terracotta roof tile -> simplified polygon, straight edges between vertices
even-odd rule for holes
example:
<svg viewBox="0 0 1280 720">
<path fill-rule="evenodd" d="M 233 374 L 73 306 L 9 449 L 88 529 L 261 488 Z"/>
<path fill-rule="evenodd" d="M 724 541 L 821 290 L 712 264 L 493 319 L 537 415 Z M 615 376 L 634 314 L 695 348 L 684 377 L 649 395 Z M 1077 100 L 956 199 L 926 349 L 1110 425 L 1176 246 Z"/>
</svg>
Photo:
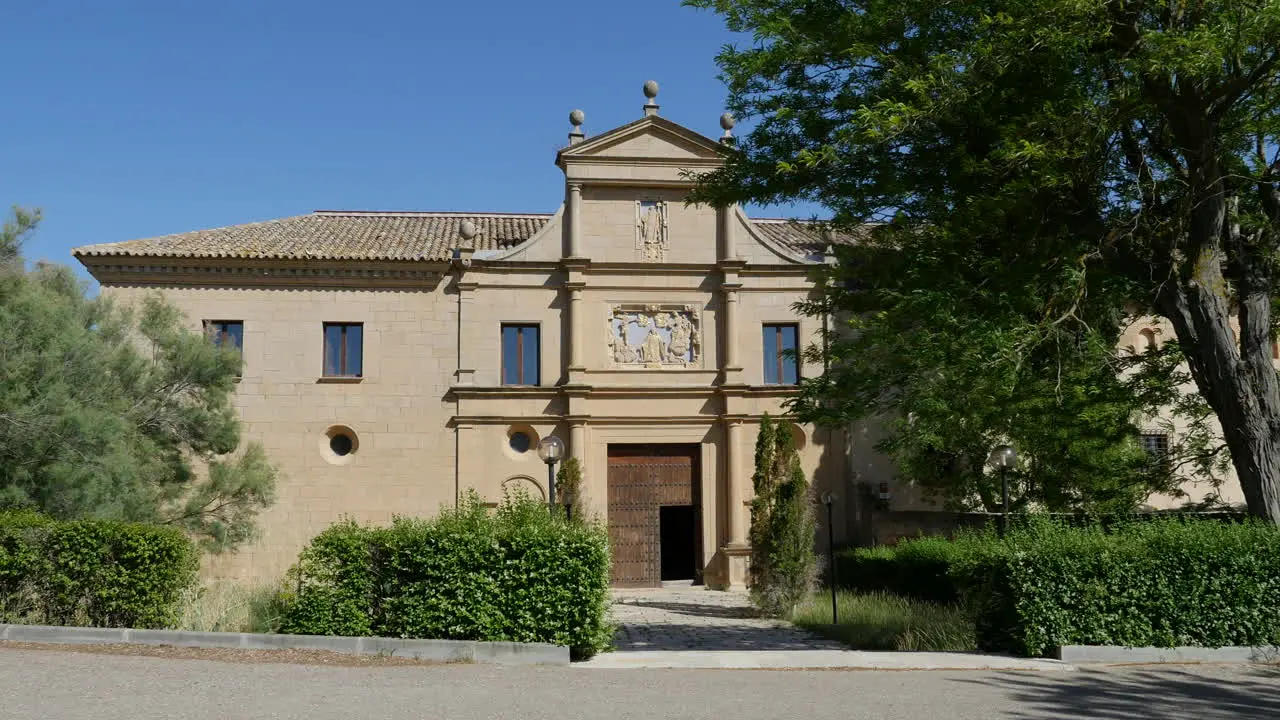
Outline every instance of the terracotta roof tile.
<svg viewBox="0 0 1280 720">
<path fill-rule="evenodd" d="M 763 237 L 788 249 L 797 254 L 807 256 L 811 254 L 822 253 L 829 245 L 852 244 L 858 239 L 855 234 L 840 232 L 825 233 L 821 228 L 813 223 L 789 219 L 752 219 L 753 226 Z"/>
<path fill-rule="evenodd" d="M 477 251 L 504 251 L 527 241 L 549 222 L 551 214 L 318 211 L 312 214 L 122 242 L 84 246 L 72 250 L 77 257 L 108 256 L 215 258 L 447 261 L 460 241 L 459 229 L 462 222 L 470 219 L 479 229 L 475 241 Z M 763 219 L 751 221 L 764 237 L 803 257 L 823 250 L 831 243 L 853 242 L 855 236 L 835 233 L 829 240 L 811 223 L 779 219 Z"/>
<path fill-rule="evenodd" d="M 460 243 L 459 226 L 465 220 L 471 220 L 479 230 L 474 242 L 477 250 L 505 250 L 528 240 L 550 220 L 550 214 L 407 213 L 319 211 L 313 214 L 136 240 L 79 247 L 72 252 L 77 256 L 128 256 L 286 259 L 389 260 L 444 261 L 451 257 L 451 249 Z"/>
</svg>

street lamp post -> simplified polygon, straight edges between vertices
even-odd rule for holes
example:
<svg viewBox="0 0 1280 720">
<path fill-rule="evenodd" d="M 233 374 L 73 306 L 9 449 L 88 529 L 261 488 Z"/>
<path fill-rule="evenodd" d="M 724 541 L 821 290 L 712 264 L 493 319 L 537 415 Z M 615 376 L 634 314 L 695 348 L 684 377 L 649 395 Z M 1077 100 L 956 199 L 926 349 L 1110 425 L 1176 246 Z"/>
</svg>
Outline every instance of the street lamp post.
<svg viewBox="0 0 1280 720">
<path fill-rule="evenodd" d="M 833 508 L 834 494 L 830 492 L 825 492 L 822 497 L 822 501 L 826 508 L 827 514 L 829 569 L 829 579 L 832 608 L 832 625 L 838 625 L 836 571 L 834 553 Z"/>
<path fill-rule="evenodd" d="M 1001 445 L 993 450 L 989 458 L 990 463 L 997 468 L 1000 475 L 1002 500 L 999 533 L 1001 537 L 1005 536 L 1008 530 L 1009 494 L 1008 474 L 1016 465 L 1018 456 L 1015 448 L 1010 445 Z"/>
<path fill-rule="evenodd" d="M 564 452 L 564 442 L 557 437 L 550 435 L 541 440 L 538 447 L 538 452 L 541 459 L 546 463 L 548 472 L 548 500 L 549 508 L 554 515 L 556 502 L 555 493 L 555 464 L 562 459 Z"/>
</svg>

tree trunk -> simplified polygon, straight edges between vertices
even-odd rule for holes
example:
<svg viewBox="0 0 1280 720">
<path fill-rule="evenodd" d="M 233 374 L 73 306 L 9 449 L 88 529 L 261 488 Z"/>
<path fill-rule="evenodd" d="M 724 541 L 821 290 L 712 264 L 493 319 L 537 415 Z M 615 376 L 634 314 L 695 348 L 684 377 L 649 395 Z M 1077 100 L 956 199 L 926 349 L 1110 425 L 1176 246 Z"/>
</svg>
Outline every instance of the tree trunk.
<svg viewBox="0 0 1280 720">
<path fill-rule="evenodd" d="M 1266 292 L 1250 292 L 1242 287 L 1240 306 L 1241 343 L 1238 349 L 1229 321 L 1230 307 L 1216 252 L 1208 252 L 1196 262 L 1193 277 L 1170 282 L 1158 298 L 1158 310 L 1172 322 L 1197 387 L 1219 420 L 1250 514 L 1280 525 L 1280 384 L 1270 356 L 1269 297 Z"/>
</svg>

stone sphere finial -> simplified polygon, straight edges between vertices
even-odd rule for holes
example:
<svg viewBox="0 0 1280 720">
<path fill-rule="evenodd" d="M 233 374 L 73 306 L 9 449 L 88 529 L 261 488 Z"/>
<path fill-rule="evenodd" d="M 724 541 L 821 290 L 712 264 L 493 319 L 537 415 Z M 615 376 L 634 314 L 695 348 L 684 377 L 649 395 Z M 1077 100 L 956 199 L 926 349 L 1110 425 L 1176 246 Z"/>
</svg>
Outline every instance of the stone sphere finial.
<svg viewBox="0 0 1280 720">
<path fill-rule="evenodd" d="M 726 131 L 732 130 L 736 124 L 736 120 L 731 113 L 726 112 L 721 116 L 719 121 L 722 129 Z"/>
<path fill-rule="evenodd" d="M 646 97 L 651 100 L 656 97 L 659 91 L 659 84 L 653 80 L 647 80 L 643 86 L 643 91 Z"/>
<path fill-rule="evenodd" d="M 473 221 L 465 220 L 461 222 L 459 229 L 459 233 L 462 238 L 468 241 L 474 239 L 477 234 L 477 228 Z"/>
<path fill-rule="evenodd" d="M 585 122 L 585 113 L 580 109 L 574 109 L 569 114 L 569 121 L 574 127 L 580 126 Z"/>
</svg>

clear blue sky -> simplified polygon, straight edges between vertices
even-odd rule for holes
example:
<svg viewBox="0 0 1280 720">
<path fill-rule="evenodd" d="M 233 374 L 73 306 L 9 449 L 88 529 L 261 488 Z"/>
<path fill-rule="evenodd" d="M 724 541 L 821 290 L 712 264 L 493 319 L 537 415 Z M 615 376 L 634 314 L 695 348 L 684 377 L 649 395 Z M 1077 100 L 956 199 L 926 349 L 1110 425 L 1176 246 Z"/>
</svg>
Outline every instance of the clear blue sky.
<svg viewBox="0 0 1280 720">
<path fill-rule="evenodd" d="M 46 219 L 25 252 L 27 258 L 72 263 L 69 248 L 333 209 L 551 212 L 561 201 L 562 176 L 553 164 L 555 150 L 566 142 L 568 110 L 583 108 L 589 136 L 641 117 L 643 80 L 659 80 L 663 116 L 715 137 L 726 94 L 713 59 L 724 43 L 751 41 L 728 33 L 717 15 L 680 6 L 678 0 L 476 1 L 471 2 L 238 0 L 199 3 L 150 0 L 23 0 L 5 5 L 0 33 L 0 67 L 8 80 L 0 120 L 0 206 L 41 207 Z"/>
</svg>

